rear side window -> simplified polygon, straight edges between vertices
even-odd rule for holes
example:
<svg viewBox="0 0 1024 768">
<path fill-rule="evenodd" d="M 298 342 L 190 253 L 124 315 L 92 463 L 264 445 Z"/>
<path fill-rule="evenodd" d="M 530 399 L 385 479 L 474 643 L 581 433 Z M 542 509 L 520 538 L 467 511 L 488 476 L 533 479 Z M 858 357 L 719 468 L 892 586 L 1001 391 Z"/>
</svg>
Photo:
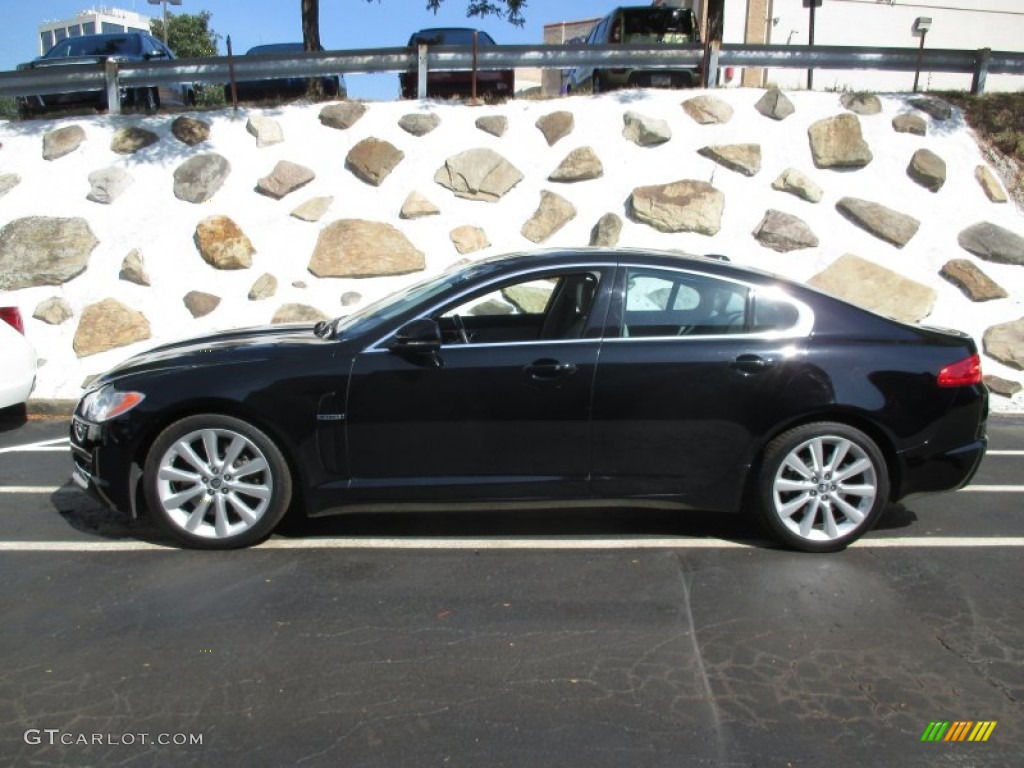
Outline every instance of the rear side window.
<svg viewBox="0 0 1024 768">
<path fill-rule="evenodd" d="M 696 29 L 694 13 L 690 10 L 659 7 L 626 9 L 622 14 L 623 32 L 622 42 L 629 44 L 676 43 L 696 42 Z"/>
<path fill-rule="evenodd" d="M 638 268 L 630 268 L 627 273 L 625 303 L 620 336 L 626 337 L 699 336 L 744 333 L 746 326 L 750 290 L 746 286 L 699 274 Z"/>
</svg>

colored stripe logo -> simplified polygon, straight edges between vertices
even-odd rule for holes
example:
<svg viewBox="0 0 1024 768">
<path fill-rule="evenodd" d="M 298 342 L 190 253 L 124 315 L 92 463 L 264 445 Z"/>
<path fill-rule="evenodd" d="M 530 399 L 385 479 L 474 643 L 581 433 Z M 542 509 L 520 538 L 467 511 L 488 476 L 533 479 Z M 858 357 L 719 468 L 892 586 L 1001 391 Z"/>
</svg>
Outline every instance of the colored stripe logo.
<svg viewBox="0 0 1024 768">
<path fill-rule="evenodd" d="M 988 740 L 997 724 L 997 721 L 934 721 L 929 723 L 921 737 L 921 742 L 961 742 L 965 741 L 978 742 L 983 742 Z"/>
</svg>

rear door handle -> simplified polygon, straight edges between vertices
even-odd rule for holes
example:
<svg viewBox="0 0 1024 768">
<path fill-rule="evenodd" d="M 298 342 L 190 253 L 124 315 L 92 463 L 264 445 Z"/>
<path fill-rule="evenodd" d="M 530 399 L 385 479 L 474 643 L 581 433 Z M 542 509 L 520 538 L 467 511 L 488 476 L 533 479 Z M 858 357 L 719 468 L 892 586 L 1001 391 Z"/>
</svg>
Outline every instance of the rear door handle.
<svg viewBox="0 0 1024 768">
<path fill-rule="evenodd" d="M 574 374 L 577 370 L 576 364 L 567 362 L 562 362 L 551 359 L 541 359 L 530 364 L 525 367 L 525 372 L 535 379 L 552 379 Z"/>
<path fill-rule="evenodd" d="M 760 373 L 771 368 L 775 365 L 775 361 L 756 354 L 742 354 L 735 358 L 731 365 L 732 368 L 747 374 L 753 374 Z"/>
</svg>

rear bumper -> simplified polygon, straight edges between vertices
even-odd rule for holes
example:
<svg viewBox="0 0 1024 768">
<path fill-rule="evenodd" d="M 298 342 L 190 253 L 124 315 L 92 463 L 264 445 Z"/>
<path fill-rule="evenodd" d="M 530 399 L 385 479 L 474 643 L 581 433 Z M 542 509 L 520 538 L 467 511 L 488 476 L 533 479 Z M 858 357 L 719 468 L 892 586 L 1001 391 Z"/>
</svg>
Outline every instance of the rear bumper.
<svg viewBox="0 0 1024 768">
<path fill-rule="evenodd" d="M 894 500 L 917 494 L 957 490 L 961 489 L 969 483 L 976 473 L 984 457 L 987 446 L 987 438 L 983 437 L 975 441 L 923 458 L 906 461 L 901 487 Z"/>
</svg>

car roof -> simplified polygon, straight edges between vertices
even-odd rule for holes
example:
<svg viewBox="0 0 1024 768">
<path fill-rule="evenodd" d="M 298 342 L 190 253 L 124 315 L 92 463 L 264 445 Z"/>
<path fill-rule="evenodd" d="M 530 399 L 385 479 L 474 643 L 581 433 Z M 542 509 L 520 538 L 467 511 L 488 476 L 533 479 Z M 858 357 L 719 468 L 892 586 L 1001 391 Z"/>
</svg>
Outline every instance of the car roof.
<svg viewBox="0 0 1024 768">
<path fill-rule="evenodd" d="M 438 27 L 436 28 L 425 28 L 413 33 L 410 37 L 410 44 L 418 38 L 443 36 L 442 37 L 470 37 L 474 32 L 478 32 L 480 36 L 494 42 L 493 37 L 485 31 L 480 29 L 465 27 Z"/>
<path fill-rule="evenodd" d="M 281 43 L 262 44 L 254 46 L 247 50 L 246 55 L 276 52 L 295 52 L 304 50 L 304 44 L 301 42 L 285 42 Z"/>
</svg>

